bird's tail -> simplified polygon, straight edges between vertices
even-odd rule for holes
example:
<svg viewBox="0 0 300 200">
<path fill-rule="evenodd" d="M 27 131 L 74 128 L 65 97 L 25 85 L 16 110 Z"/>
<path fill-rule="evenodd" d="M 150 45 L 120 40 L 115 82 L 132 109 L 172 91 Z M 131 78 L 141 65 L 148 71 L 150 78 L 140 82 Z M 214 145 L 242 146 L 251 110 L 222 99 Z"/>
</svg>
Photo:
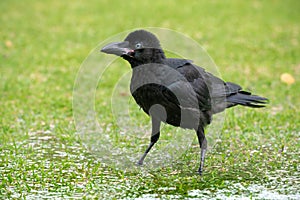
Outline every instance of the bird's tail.
<svg viewBox="0 0 300 200">
<path fill-rule="evenodd" d="M 253 95 L 249 92 L 243 91 L 239 91 L 235 94 L 231 95 L 226 98 L 227 104 L 227 108 L 237 105 L 240 105 L 254 108 L 258 108 L 265 107 L 269 100 L 266 98 L 255 95 Z"/>
</svg>

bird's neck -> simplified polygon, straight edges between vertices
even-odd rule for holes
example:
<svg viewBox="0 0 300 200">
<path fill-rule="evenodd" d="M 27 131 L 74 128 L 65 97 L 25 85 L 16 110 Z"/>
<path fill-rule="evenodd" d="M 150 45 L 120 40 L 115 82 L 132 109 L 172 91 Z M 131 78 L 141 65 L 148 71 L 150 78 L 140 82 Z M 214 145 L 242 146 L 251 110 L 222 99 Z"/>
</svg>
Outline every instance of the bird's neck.
<svg viewBox="0 0 300 200">
<path fill-rule="evenodd" d="M 165 55 L 162 49 L 149 48 L 138 51 L 136 51 L 134 56 L 121 56 L 130 63 L 132 68 L 136 67 L 136 66 L 153 63 L 163 63 L 163 60 L 166 59 Z"/>
</svg>

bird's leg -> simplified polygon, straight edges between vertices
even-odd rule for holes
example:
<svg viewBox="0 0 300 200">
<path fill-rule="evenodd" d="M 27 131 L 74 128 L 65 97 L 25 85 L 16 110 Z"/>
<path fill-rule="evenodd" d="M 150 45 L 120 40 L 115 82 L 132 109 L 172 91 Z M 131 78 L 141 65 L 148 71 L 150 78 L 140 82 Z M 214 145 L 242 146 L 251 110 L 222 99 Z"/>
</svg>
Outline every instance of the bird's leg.
<svg viewBox="0 0 300 200">
<path fill-rule="evenodd" d="M 199 127 L 197 131 L 197 135 L 201 151 L 200 164 L 198 171 L 199 174 L 202 175 L 204 164 L 206 151 L 207 149 L 207 141 L 205 137 L 204 130 L 202 127 Z"/>
<path fill-rule="evenodd" d="M 140 165 L 142 165 L 144 160 L 148 153 L 154 145 L 158 140 L 160 136 L 160 126 L 161 122 L 153 117 L 151 117 L 152 121 L 152 130 L 151 139 L 150 143 L 145 152 L 140 159 L 137 164 Z"/>
</svg>

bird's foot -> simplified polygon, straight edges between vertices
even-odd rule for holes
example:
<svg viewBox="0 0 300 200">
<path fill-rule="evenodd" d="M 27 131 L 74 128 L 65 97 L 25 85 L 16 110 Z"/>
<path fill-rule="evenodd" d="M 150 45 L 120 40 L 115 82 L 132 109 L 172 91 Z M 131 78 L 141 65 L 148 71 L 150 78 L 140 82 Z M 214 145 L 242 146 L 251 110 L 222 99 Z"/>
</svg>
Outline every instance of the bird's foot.
<svg viewBox="0 0 300 200">
<path fill-rule="evenodd" d="M 198 173 L 201 177 L 203 173 L 203 169 L 200 167 L 197 172 L 198 172 Z"/>
<path fill-rule="evenodd" d="M 138 166 L 142 166 L 143 165 L 143 161 L 141 160 L 140 160 L 135 164 Z"/>
</svg>

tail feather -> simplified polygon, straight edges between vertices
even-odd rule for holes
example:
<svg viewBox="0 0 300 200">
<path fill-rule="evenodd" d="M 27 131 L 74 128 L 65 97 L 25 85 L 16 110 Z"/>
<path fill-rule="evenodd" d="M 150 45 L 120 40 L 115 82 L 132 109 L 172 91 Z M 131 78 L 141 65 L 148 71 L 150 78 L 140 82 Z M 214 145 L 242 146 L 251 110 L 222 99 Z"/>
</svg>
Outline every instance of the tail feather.
<svg viewBox="0 0 300 200">
<path fill-rule="evenodd" d="M 265 107 L 269 100 L 266 98 L 254 95 L 251 95 L 251 93 L 243 91 L 239 91 L 238 93 L 231 95 L 226 98 L 226 100 L 228 103 L 228 107 L 231 107 L 236 105 L 240 105 L 254 108 L 258 108 Z"/>
</svg>

